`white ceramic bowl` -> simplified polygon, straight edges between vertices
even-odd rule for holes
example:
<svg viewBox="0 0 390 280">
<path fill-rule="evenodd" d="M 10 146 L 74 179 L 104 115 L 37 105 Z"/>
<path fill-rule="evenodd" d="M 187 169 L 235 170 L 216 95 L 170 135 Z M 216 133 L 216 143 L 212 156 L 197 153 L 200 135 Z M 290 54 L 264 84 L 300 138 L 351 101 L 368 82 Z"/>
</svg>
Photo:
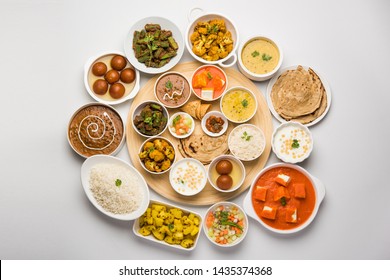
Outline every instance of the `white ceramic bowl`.
<svg viewBox="0 0 390 280">
<path fill-rule="evenodd" d="M 306 228 L 313 221 L 316 216 L 320 206 L 325 196 L 325 187 L 323 183 L 300 166 L 294 164 L 282 163 L 277 163 L 269 166 L 260 171 L 257 176 L 253 180 L 250 189 L 247 195 L 244 199 L 243 205 L 246 213 L 252 218 L 258 222 L 262 225 L 267 229 L 275 233 L 284 235 L 293 234 L 298 232 Z M 260 218 L 255 211 L 253 206 L 252 199 L 252 193 L 255 186 L 259 178 L 266 172 L 270 170 L 279 167 L 286 167 L 294 169 L 302 173 L 309 179 L 312 184 L 314 188 L 315 194 L 315 205 L 312 213 L 308 220 L 302 224 L 297 227 L 291 229 L 283 230 L 277 229 L 268 225 L 264 222 Z"/>
<path fill-rule="evenodd" d="M 190 82 L 191 87 L 191 91 L 200 99 L 208 102 L 212 101 L 217 100 L 225 93 L 227 88 L 228 88 L 228 79 L 227 75 L 225 71 L 219 67 L 215 65 L 203 65 L 199 67 L 193 72 Z M 216 97 L 209 99 L 202 97 L 201 93 L 201 89 L 197 88 L 196 89 L 193 87 L 195 74 L 196 75 L 197 74 L 204 69 L 208 69 L 209 71 L 209 68 L 214 68 L 214 71 L 220 72 L 225 83 L 222 88 L 222 90 L 218 93 Z M 214 82 L 210 80 L 209 80 L 209 82 Z"/>
<path fill-rule="evenodd" d="M 254 36 L 249 38 L 245 41 L 241 43 L 239 48 L 238 51 L 238 67 L 241 72 L 248 78 L 255 81 L 265 81 L 273 77 L 281 67 L 283 60 L 283 54 L 282 49 L 281 49 L 279 44 L 274 40 L 269 37 L 265 36 Z M 274 45 L 277 49 L 279 53 L 279 60 L 275 68 L 270 72 L 263 74 L 258 74 L 251 71 L 245 66 L 242 60 L 242 55 L 243 49 L 251 42 L 255 40 L 264 40 L 268 41 Z"/>
<path fill-rule="evenodd" d="M 236 127 L 231 131 L 229 135 L 228 142 L 229 149 L 232 154 L 239 159 L 243 161 L 249 161 L 254 160 L 261 156 L 265 148 L 266 142 L 265 136 L 263 131 L 258 127 L 252 124 L 243 124 Z M 247 154 L 243 151 L 247 151 L 248 147 L 253 145 L 259 144 L 258 149 Z M 255 132 L 259 135 L 254 138 L 254 136 L 251 132 L 247 132 L 248 130 L 253 131 L 257 131 Z"/>
<path fill-rule="evenodd" d="M 177 155 L 175 147 L 172 142 L 168 139 L 160 136 L 155 136 L 157 137 L 153 137 L 146 140 L 141 144 L 138 155 L 142 152 L 144 151 L 144 147 L 147 142 L 152 142 L 157 139 L 165 140 L 172 148 L 175 154 L 174 158 L 171 162 L 171 164 L 169 168 L 163 171 L 159 172 L 154 172 L 146 168 L 144 162 L 140 159 L 139 155 L 138 158 L 139 162 L 143 169 L 149 173 L 154 175 L 158 175 L 166 173 L 171 169 L 177 157 L 176 155 Z"/>
<path fill-rule="evenodd" d="M 105 52 L 93 57 L 89 58 L 86 63 L 84 67 L 84 83 L 87 91 L 91 97 L 97 101 L 105 104 L 114 105 L 119 104 L 132 99 L 136 96 L 140 88 L 140 75 L 139 71 L 132 66 L 127 59 L 126 60 L 127 64 L 125 68 L 130 68 L 134 69 L 135 73 L 135 79 L 132 83 L 128 84 L 119 81 L 125 88 L 125 92 L 124 96 L 118 99 L 115 99 L 111 97 L 108 89 L 106 94 L 102 95 L 95 94 L 92 88 L 94 80 L 99 79 L 104 79 L 103 75 L 100 77 L 94 76 L 91 72 L 92 66 L 99 61 L 104 61 L 107 67 L 107 71 L 111 69 L 110 63 L 110 58 L 116 55 L 120 55 L 126 58 L 125 54 L 121 52 L 117 51 L 111 51 L 109 52 Z"/>
<path fill-rule="evenodd" d="M 303 161 L 309 157 L 313 149 L 314 142 L 312 135 L 310 131 L 307 127 L 300 123 L 296 122 L 287 122 L 281 124 L 275 129 L 273 133 L 271 142 L 273 151 L 279 159 L 285 162 L 290 163 L 298 163 Z"/>
<path fill-rule="evenodd" d="M 191 87 L 189 82 L 187 78 L 182 74 L 178 72 L 172 71 L 171 71 L 160 75 L 158 79 L 156 81 L 154 87 L 154 94 L 156 99 L 166 107 L 169 108 L 178 108 L 182 106 L 188 101 L 191 96 Z M 161 79 L 169 75 L 177 75 L 181 77 L 187 85 L 188 89 L 188 96 L 182 100 L 180 99 L 181 102 L 176 105 L 169 105 L 164 103 L 164 100 L 161 100 L 158 95 L 157 92 L 157 86 Z"/>
<path fill-rule="evenodd" d="M 228 127 L 228 121 L 227 119 L 221 112 L 217 111 L 210 111 L 203 117 L 201 122 L 202 130 L 208 135 L 212 137 L 218 137 L 225 133 Z M 206 123 L 207 119 L 211 116 L 221 117 L 224 122 L 223 126 L 221 131 L 217 133 L 214 133 L 208 130 L 206 126 Z"/>
<path fill-rule="evenodd" d="M 231 155 L 221 155 L 212 160 L 208 168 L 208 180 L 211 185 L 218 191 L 227 193 L 229 192 L 233 192 L 239 188 L 240 188 L 243 183 L 245 179 L 246 173 L 245 168 L 243 164 L 240 160 L 235 157 Z M 218 187 L 213 179 L 212 171 L 216 168 L 217 163 L 222 160 L 227 160 L 238 166 L 239 172 L 241 174 L 240 178 L 237 183 L 233 185 L 230 189 L 226 190 L 224 190 Z"/>
<path fill-rule="evenodd" d="M 146 182 L 142 175 L 131 165 L 123 160 L 112 156 L 102 155 L 96 155 L 86 159 L 82 165 L 81 170 L 81 179 L 84 190 L 88 198 L 93 205 L 101 212 L 108 216 L 116 219 L 121 220 L 127 221 L 136 219 L 142 215 L 146 210 L 149 204 L 149 190 Z M 133 176 L 135 176 L 139 183 L 139 187 L 143 197 L 139 208 L 132 212 L 128 214 L 115 214 L 108 211 L 103 208 L 96 199 L 93 194 L 90 187 L 90 181 L 89 183 L 91 169 L 98 164 L 112 164 L 119 165 L 123 167 L 128 170 L 128 173 L 132 173 Z"/>
<path fill-rule="evenodd" d="M 169 70 L 175 66 L 180 60 L 184 52 L 184 42 L 182 34 L 180 30 L 176 24 L 165 18 L 156 16 L 152 16 L 150 17 L 144 18 L 136 22 L 130 29 L 128 33 L 125 38 L 124 46 L 124 50 L 127 58 L 133 66 L 142 72 L 149 74 L 157 74 L 165 72 Z M 167 64 L 162 67 L 158 68 L 147 67 L 145 64 L 139 62 L 136 58 L 134 54 L 133 45 L 133 35 L 135 31 L 141 31 L 145 25 L 151 23 L 156 24 L 160 24 L 162 30 L 170 30 L 172 33 L 172 35 L 179 47 L 176 56 L 171 59 Z"/>
<path fill-rule="evenodd" d="M 85 158 L 99 154 L 114 155 L 118 153 L 122 147 L 125 141 L 125 137 L 126 133 L 125 128 L 126 127 L 124 122 L 118 111 L 113 108 L 112 106 L 97 102 L 93 102 L 82 106 L 72 115 L 68 124 L 67 138 L 69 144 L 77 154 Z M 115 127 L 113 134 L 111 133 L 107 133 L 107 126 L 112 125 L 114 116 L 118 119 L 120 119 L 120 125 Z M 115 138 L 120 127 L 123 132 L 119 143 L 115 143 Z M 93 115 L 90 111 L 92 107 L 95 107 L 102 111 L 102 113 Z M 80 115 L 81 120 L 74 125 L 72 121 Z M 84 143 L 87 137 L 95 144 L 92 146 L 88 143 Z M 104 139 L 106 138 L 105 146 L 99 145 L 100 140 Z M 88 135 L 83 135 L 81 128 L 86 131 Z M 112 144 L 116 145 L 112 149 L 108 149 Z"/>
<path fill-rule="evenodd" d="M 241 207 L 234 203 L 230 202 L 218 202 L 210 207 L 207 211 L 204 220 L 203 230 L 208 240 L 213 244 L 219 247 L 232 247 L 237 245 L 242 242 L 245 238 L 249 228 L 249 225 L 247 216 L 245 212 Z M 234 208 L 239 210 L 238 211 L 242 214 L 243 218 L 243 220 L 242 218 L 244 224 L 243 229 L 241 236 L 237 237 L 232 243 L 222 244 L 216 242 L 209 234 L 208 220 L 208 216 L 221 206 L 225 209 L 222 211 Z"/>
<path fill-rule="evenodd" d="M 190 213 L 194 214 L 197 219 L 198 217 L 199 223 L 199 231 L 195 237 L 194 240 L 194 244 L 193 246 L 189 248 L 185 248 L 180 245 L 176 244 L 170 244 L 162 240 L 163 241 L 161 241 L 157 239 L 151 234 L 146 236 L 141 234 L 139 231 L 141 227 L 140 226 L 140 218 L 134 221 L 133 228 L 133 233 L 140 238 L 144 239 L 164 247 L 165 248 L 172 248 L 177 249 L 183 251 L 191 251 L 195 249 L 198 243 L 202 225 L 203 225 L 203 219 L 201 215 L 191 210 L 190 210 L 171 204 L 155 200 L 151 200 L 149 206 L 150 207 L 154 204 L 165 206 L 167 210 L 170 209 L 175 208 L 180 210 L 184 213 L 183 214 L 188 216 Z"/>
<path fill-rule="evenodd" d="M 228 120 L 234 123 L 240 124 L 249 121 L 256 113 L 258 107 L 256 95 L 250 90 L 248 88 L 240 86 L 236 86 L 227 90 L 222 96 L 220 100 L 220 109 L 221 111 Z M 223 101 L 226 96 L 232 92 L 238 90 L 245 91 L 249 93 L 253 98 L 255 103 L 255 108 L 253 112 L 248 118 L 240 120 L 232 119 L 231 117 L 229 118 L 226 114 L 223 109 Z"/>
<path fill-rule="evenodd" d="M 192 196 L 197 194 L 203 190 L 206 185 L 207 181 L 207 173 L 205 168 L 203 164 L 198 160 L 191 158 L 183 158 L 174 163 L 170 171 L 169 176 L 170 183 L 173 189 L 178 193 L 185 196 Z M 199 181 L 192 185 L 189 179 L 193 178 L 195 181 L 198 177 L 200 175 Z M 196 175 L 191 168 L 196 168 L 198 172 Z M 192 178 L 185 178 L 184 173 L 185 173 Z M 191 169 L 189 172 L 185 172 L 190 168 Z"/>
<path fill-rule="evenodd" d="M 236 51 L 238 47 L 239 38 L 239 34 L 235 24 L 234 25 L 233 21 L 224 15 L 219 13 L 208 13 L 204 12 L 202 8 L 194 8 L 190 10 L 188 17 L 189 23 L 186 31 L 185 38 L 185 43 L 188 51 L 193 58 L 204 64 L 217 64 L 222 67 L 231 67 L 236 63 L 237 59 Z M 218 19 L 216 18 L 225 20 L 226 29 L 231 32 L 233 43 L 233 49 L 225 58 L 214 61 L 208 61 L 200 57 L 193 53 L 192 48 L 192 44 L 190 38 L 191 34 L 194 32 L 194 28 L 198 22 L 208 21 L 214 19 Z M 196 17 L 192 20 L 192 15 L 195 10 L 201 11 L 201 15 Z M 233 59 L 230 63 L 226 62 L 231 58 Z"/>
<path fill-rule="evenodd" d="M 163 104 L 160 103 L 156 101 L 151 100 L 147 100 L 145 101 L 140 103 L 134 110 L 132 114 L 132 118 L 131 120 L 133 128 L 138 134 L 144 137 L 153 137 L 161 135 L 166 129 L 168 125 L 169 115 L 168 111 Z M 167 121 L 167 123 L 163 129 L 158 134 L 154 135 L 148 135 L 143 133 L 138 129 L 134 123 L 134 118 L 135 120 L 136 116 L 140 115 L 141 111 L 149 104 L 155 104 L 161 106 L 163 111 L 163 115 L 166 117 Z"/>
<path fill-rule="evenodd" d="M 195 122 L 193 118 L 187 113 L 183 112 L 177 112 L 171 116 L 168 122 L 168 129 L 172 136 L 173 136 L 176 138 L 182 139 L 185 138 L 189 137 L 193 132 L 195 128 Z M 190 119 L 192 123 L 191 127 L 188 133 L 180 135 L 176 134 L 178 133 L 174 131 L 173 122 L 178 116 L 183 116 L 186 118 Z"/>
</svg>

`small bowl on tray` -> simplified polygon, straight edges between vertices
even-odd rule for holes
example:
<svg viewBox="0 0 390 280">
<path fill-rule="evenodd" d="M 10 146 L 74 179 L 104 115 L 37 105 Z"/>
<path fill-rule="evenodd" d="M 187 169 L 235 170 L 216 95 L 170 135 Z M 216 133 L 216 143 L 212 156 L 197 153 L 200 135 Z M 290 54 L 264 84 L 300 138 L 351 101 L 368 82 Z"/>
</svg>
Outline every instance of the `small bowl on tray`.
<svg viewBox="0 0 390 280">
<path fill-rule="evenodd" d="M 179 139 L 187 138 L 188 137 L 194 132 L 195 128 L 195 122 L 193 118 L 187 113 L 183 112 L 177 112 L 171 116 L 168 122 L 168 129 L 172 136 Z"/>
<path fill-rule="evenodd" d="M 210 111 L 202 118 L 201 123 L 202 128 L 203 132 L 212 137 L 218 137 L 225 133 L 226 132 L 229 125 L 227 119 L 221 112 L 217 111 Z"/>
</svg>

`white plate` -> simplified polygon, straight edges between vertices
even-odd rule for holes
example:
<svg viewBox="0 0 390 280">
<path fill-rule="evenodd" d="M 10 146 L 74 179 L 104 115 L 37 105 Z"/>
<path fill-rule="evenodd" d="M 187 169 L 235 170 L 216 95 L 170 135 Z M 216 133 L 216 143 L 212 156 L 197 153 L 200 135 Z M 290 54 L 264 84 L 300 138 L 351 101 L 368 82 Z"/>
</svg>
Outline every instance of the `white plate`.
<svg viewBox="0 0 390 280">
<path fill-rule="evenodd" d="M 106 215 L 113 218 L 120 220 L 128 221 L 133 220 L 141 216 L 146 210 L 149 204 L 149 190 L 146 182 L 142 175 L 132 166 L 128 163 L 118 158 L 112 156 L 104 155 L 97 155 L 89 157 L 82 165 L 81 172 L 81 179 L 84 190 L 88 198 L 93 205 L 100 211 Z M 92 167 L 101 163 L 118 164 L 128 169 L 132 173 L 137 176 L 141 183 L 140 188 L 143 195 L 143 199 L 141 204 L 139 208 L 135 211 L 131 213 L 127 214 L 114 214 L 105 210 L 96 200 L 91 191 L 89 182 L 90 172 Z"/>
<path fill-rule="evenodd" d="M 280 122 L 284 123 L 288 122 L 280 116 L 276 111 L 273 105 L 271 98 L 271 94 L 272 88 L 275 83 L 281 74 L 288 70 L 293 70 L 297 69 L 298 65 L 293 65 L 295 66 L 291 66 L 281 69 L 278 75 L 276 75 L 272 78 L 268 84 L 267 89 L 267 102 L 271 112 L 276 119 Z M 327 95 L 327 106 L 323 114 L 313 121 L 309 123 L 304 125 L 308 127 L 314 125 L 323 119 L 328 112 L 331 104 L 331 91 L 330 87 L 328 83 L 319 72 L 310 67 L 318 76 L 320 79 L 323 85 Z M 306 66 L 302 66 L 306 71 L 310 68 Z"/>
<path fill-rule="evenodd" d="M 139 231 L 140 228 L 139 223 L 139 219 L 135 220 L 133 226 L 133 233 L 137 236 L 143 239 L 171 248 L 178 249 L 184 251 L 190 251 L 194 250 L 198 243 L 198 241 L 203 223 L 203 219 L 201 215 L 193 211 L 174 205 L 168 203 L 162 202 L 155 200 L 151 200 L 149 205 L 147 206 L 154 204 L 158 204 L 163 205 L 170 209 L 172 208 L 176 208 L 181 210 L 185 213 L 187 214 L 192 213 L 199 218 L 199 231 L 194 241 L 194 245 L 190 248 L 185 248 L 180 245 L 174 244 L 169 244 L 164 241 L 161 241 L 157 239 L 153 236 L 153 234 L 146 236 L 140 234 Z"/>
<path fill-rule="evenodd" d="M 185 48 L 183 36 L 176 24 L 165 18 L 161 17 L 152 16 L 140 20 L 133 25 L 126 36 L 124 44 L 124 50 L 127 58 L 132 65 L 140 71 L 145 73 L 152 74 L 157 74 L 165 72 L 169 70 L 175 66 L 180 60 L 184 52 L 184 48 Z M 145 64 L 141 63 L 135 58 L 134 51 L 132 47 L 133 43 L 133 37 L 134 31 L 141 31 L 147 23 L 160 24 L 162 30 L 170 30 L 172 33 L 172 35 L 179 47 L 176 56 L 171 59 L 169 63 L 164 66 L 160 68 L 145 67 Z"/>
<path fill-rule="evenodd" d="M 302 230 L 308 226 L 312 222 L 316 216 L 320 206 L 325 196 L 325 186 L 320 180 L 313 176 L 300 166 L 294 164 L 282 163 L 277 163 L 269 166 L 260 171 L 257 176 L 253 180 L 250 188 L 243 202 L 243 207 L 247 215 L 254 219 L 266 228 L 272 232 L 284 235 L 293 234 L 298 232 Z M 295 169 L 307 176 L 308 179 L 311 180 L 313 186 L 316 194 L 316 200 L 314 208 L 312 213 L 308 220 L 299 226 L 295 228 L 287 230 L 282 230 L 276 229 L 268 225 L 261 220 L 255 211 L 252 204 L 252 195 L 253 189 L 260 176 L 267 171 L 277 167 L 287 167 Z"/>
</svg>

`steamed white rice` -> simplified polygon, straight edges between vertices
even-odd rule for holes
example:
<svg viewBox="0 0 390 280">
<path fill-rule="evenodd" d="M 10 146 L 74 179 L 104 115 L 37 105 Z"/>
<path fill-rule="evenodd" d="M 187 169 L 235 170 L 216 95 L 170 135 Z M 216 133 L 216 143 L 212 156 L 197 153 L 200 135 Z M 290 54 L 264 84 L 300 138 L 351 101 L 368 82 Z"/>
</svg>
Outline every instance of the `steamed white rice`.
<svg viewBox="0 0 390 280">
<path fill-rule="evenodd" d="M 102 163 L 94 165 L 91 169 L 89 182 L 92 193 L 97 202 L 101 206 L 107 211 L 116 214 L 128 214 L 133 212 L 139 208 L 143 199 L 143 194 L 141 191 L 140 187 L 142 183 L 137 173 L 130 169 L 118 164 L 113 164 Z M 121 183 L 119 185 L 119 179 Z"/>
<path fill-rule="evenodd" d="M 251 125 L 240 125 L 235 128 L 231 133 L 229 137 L 228 145 L 230 150 L 233 155 L 242 160 L 247 161 L 252 160 L 257 158 L 261 155 L 264 150 L 265 144 L 265 140 L 264 135 L 260 129 Z"/>
</svg>

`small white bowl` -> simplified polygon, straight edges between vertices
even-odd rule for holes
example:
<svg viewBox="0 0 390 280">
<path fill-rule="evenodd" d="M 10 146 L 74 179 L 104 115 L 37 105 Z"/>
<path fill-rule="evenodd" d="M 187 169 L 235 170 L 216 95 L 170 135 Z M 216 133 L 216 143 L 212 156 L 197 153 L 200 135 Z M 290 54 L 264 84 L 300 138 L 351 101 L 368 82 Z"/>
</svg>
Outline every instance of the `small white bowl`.
<svg viewBox="0 0 390 280">
<path fill-rule="evenodd" d="M 176 155 L 176 151 L 175 147 L 172 142 L 168 139 L 160 136 L 155 136 L 157 137 L 153 137 L 146 140 L 141 144 L 138 155 L 138 159 L 140 164 L 143 168 L 143 169 L 149 173 L 154 175 L 158 175 L 166 173 L 171 169 L 177 157 Z M 164 140 L 165 140 L 172 148 L 175 154 L 174 155 L 174 159 L 172 160 L 169 168 L 163 171 L 159 172 L 154 172 L 150 170 L 145 167 L 145 164 L 141 159 L 139 155 L 144 151 L 144 147 L 147 142 L 152 142 L 157 139 Z"/>
<path fill-rule="evenodd" d="M 191 158 L 183 158 L 174 163 L 170 171 L 169 176 L 170 183 L 173 189 L 178 193 L 185 196 L 192 196 L 197 194 L 203 190 L 207 182 L 207 173 L 205 168 L 203 164 L 198 160 Z M 191 186 L 186 180 L 183 175 L 184 172 L 188 176 L 196 176 L 191 178 L 195 179 L 200 176 L 198 183 L 197 181 L 194 186 Z M 196 175 L 193 168 L 196 168 L 198 172 Z M 186 172 L 189 167 L 191 172 Z"/>
<path fill-rule="evenodd" d="M 146 100 L 138 105 L 134 110 L 132 116 L 131 122 L 132 122 L 133 129 L 140 135 L 144 137 L 155 137 L 161 135 L 166 129 L 168 125 L 169 115 L 168 111 L 163 104 L 160 103 L 156 101 L 150 100 Z M 136 116 L 140 115 L 141 111 L 149 104 L 155 104 L 162 107 L 163 113 L 167 121 L 167 122 L 164 128 L 158 134 L 154 135 L 148 135 L 143 133 L 138 129 L 134 123 Z"/>
<path fill-rule="evenodd" d="M 161 241 L 157 239 L 151 234 L 146 236 L 141 234 L 139 231 L 141 227 L 140 226 L 140 218 L 134 221 L 133 228 L 133 233 L 140 238 L 144 239 L 159 245 L 164 246 L 164 248 L 172 248 L 177 249 L 183 251 L 191 251 L 195 249 L 198 243 L 199 237 L 201 233 L 201 228 L 203 224 L 203 219 L 201 215 L 191 210 L 190 210 L 171 204 L 155 200 L 151 200 L 149 206 L 150 207 L 154 204 L 165 206 L 167 210 L 175 208 L 180 210 L 184 213 L 182 214 L 187 216 L 191 214 L 191 213 L 195 215 L 195 216 L 199 221 L 199 231 L 194 239 L 194 244 L 193 246 L 189 248 L 185 248 L 180 245 L 176 244 L 170 244 L 162 240 L 163 241 Z"/>
<path fill-rule="evenodd" d="M 253 117 L 256 113 L 258 107 L 256 95 L 250 90 L 248 88 L 240 86 L 236 86 L 229 89 L 223 94 L 220 100 L 220 110 L 228 120 L 234 123 L 241 124 L 246 122 L 253 118 Z M 224 98 L 233 92 L 234 91 L 244 91 L 250 94 L 254 100 L 255 106 L 255 110 L 254 108 L 253 112 L 248 118 L 240 120 L 229 118 L 226 114 L 223 109 L 223 104 Z"/>
<path fill-rule="evenodd" d="M 197 60 L 203 64 L 217 64 L 222 67 L 231 67 L 236 63 L 237 59 L 236 51 L 238 47 L 239 37 L 238 29 L 231 19 L 222 14 L 218 13 L 206 13 L 200 8 L 194 8 L 190 10 L 188 17 L 189 22 L 185 35 L 185 43 L 188 51 L 193 58 Z M 231 32 L 233 43 L 233 49 L 225 58 L 214 61 L 208 61 L 200 57 L 193 53 L 192 48 L 192 44 L 190 39 L 191 35 L 194 31 L 194 28 L 198 22 L 206 22 L 214 19 L 222 19 L 225 21 L 226 29 Z M 191 20 L 192 13 L 196 10 L 201 11 L 201 15 Z M 224 64 L 231 58 L 234 60 L 228 64 Z"/>
<path fill-rule="evenodd" d="M 195 122 L 193 118 L 187 113 L 183 112 L 177 112 L 171 116 L 168 122 L 168 129 L 172 136 L 173 136 L 176 138 L 182 139 L 185 138 L 189 137 L 193 132 L 195 128 Z M 192 123 L 191 126 L 191 127 L 188 133 L 181 135 L 176 134 L 175 130 L 174 132 L 173 121 L 179 116 L 183 116 L 186 118 L 190 119 Z"/>
<path fill-rule="evenodd" d="M 130 68 L 134 69 L 135 73 L 135 80 L 131 83 L 127 84 L 120 81 L 118 82 L 125 86 L 125 92 L 124 96 L 118 99 L 112 98 L 109 93 L 109 89 L 104 95 L 99 95 L 94 92 L 92 88 L 94 81 L 98 79 L 104 79 L 104 76 L 98 77 L 92 74 L 92 67 L 95 63 L 100 61 L 102 62 L 104 61 L 107 67 L 107 71 L 112 69 L 110 65 L 110 61 L 113 56 L 118 55 L 125 57 L 124 53 L 117 51 L 111 51 L 109 52 L 105 52 L 93 57 L 89 58 L 86 63 L 84 67 L 84 83 L 87 91 L 92 98 L 99 102 L 110 105 L 116 105 L 132 99 L 136 96 L 140 88 L 140 75 L 139 71 L 132 66 L 126 58 L 127 65 L 126 64 L 125 68 Z"/>
<path fill-rule="evenodd" d="M 104 155 L 97 155 L 87 158 L 82 165 L 81 170 L 81 179 L 82 183 L 85 193 L 92 204 L 101 212 L 108 216 L 119 220 L 128 221 L 136 219 L 142 215 L 146 210 L 149 204 L 149 190 L 146 182 L 142 175 L 138 171 L 138 170 L 128 163 L 118 158 L 112 156 Z M 98 164 L 112 164 L 119 165 L 127 169 L 128 173 L 132 173 L 140 183 L 139 187 L 143 196 L 142 201 L 138 209 L 128 214 L 115 214 L 108 211 L 103 208 L 95 198 L 91 190 L 90 185 L 90 173 L 92 168 Z"/>
<path fill-rule="evenodd" d="M 251 37 L 242 43 L 241 44 L 238 50 L 238 67 L 242 74 L 243 74 L 248 78 L 255 81 L 265 81 L 273 77 L 281 67 L 283 60 L 283 54 L 282 49 L 281 49 L 279 44 L 275 42 L 275 40 L 268 38 L 270 37 L 262 36 L 253 36 L 255 37 Z M 267 73 L 263 74 L 258 74 L 251 71 L 245 66 L 242 60 L 242 53 L 244 48 L 251 42 L 255 41 L 256 40 L 264 40 L 269 42 L 274 45 L 277 49 L 279 54 L 279 60 L 277 64 L 273 70 Z"/>
<path fill-rule="evenodd" d="M 303 161 L 309 157 L 313 149 L 314 141 L 311 133 L 309 129 L 304 125 L 300 123 L 291 121 L 284 123 L 280 124 L 274 131 L 272 137 L 271 143 L 272 145 L 272 149 L 276 156 L 283 161 L 289 163 L 298 163 Z"/>
<path fill-rule="evenodd" d="M 249 161 L 254 160 L 261 156 L 265 148 L 266 142 L 263 130 L 258 127 L 252 124 L 243 124 L 236 127 L 231 131 L 229 135 L 228 142 L 229 149 L 232 154 L 239 159 L 243 161 Z M 249 145 L 253 143 L 258 144 L 260 148 L 255 151 L 252 151 L 247 154 L 243 154 L 243 151 L 247 151 Z M 257 133 L 256 137 L 254 139 L 253 130 Z M 247 133 L 247 130 L 251 130 L 252 132 Z"/>
<path fill-rule="evenodd" d="M 77 154 L 85 158 L 95 155 L 103 154 L 108 155 L 114 155 L 118 153 L 122 147 L 125 141 L 125 136 L 126 134 L 124 122 L 118 111 L 113 108 L 112 106 L 96 102 L 92 102 L 80 107 L 72 116 L 68 124 L 67 138 L 70 145 Z M 114 127 L 113 133 L 106 133 L 107 127 L 113 124 L 113 118 L 120 119 L 120 124 Z M 115 141 L 118 134 L 119 128 L 123 131 L 119 142 Z M 100 141 L 105 138 L 108 138 L 103 147 L 101 145 Z M 99 108 L 99 112 L 93 112 L 91 108 Z M 80 119 L 74 124 L 73 122 L 76 118 Z M 89 143 L 85 143 L 86 139 L 90 140 Z M 91 143 L 95 145 L 97 146 L 91 146 Z M 112 149 L 109 147 L 113 145 Z"/>
<path fill-rule="evenodd" d="M 243 164 L 240 160 L 235 157 L 231 155 L 221 155 L 217 157 L 210 163 L 208 170 L 208 180 L 211 185 L 218 191 L 226 193 L 233 192 L 239 188 L 240 188 L 243 183 L 245 179 L 246 173 L 245 168 Z M 238 168 L 241 174 L 240 178 L 237 182 L 235 185 L 233 180 L 233 185 L 230 189 L 224 190 L 218 187 L 213 177 L 213 171 L 216 167 L 217 163 L 222 160 L 227 160 L 233 163 L 233 169 L 235 164 Z M 235 171 L 232 171 L 229 175 L 233 173 Z M 218 177 L 218 173 L 216 173 L 217 175 Z"/>
<path fill-rule="evenodd" d="M 228 121 L 227 119 L 221 112 L 217 111 L 210 111 L 203 117 L 201 122 L 202 130 L 209 136 L 214 137 L 218 137 L 225 133 L 228 127 Z M 214 133 L 208 130 L 206 126 L 206 122 L 209 117 L 212 117 L 210 116 L 215 116 L 221 118 L 224 122 L 223 126 L 221 131 L 217 133 Z"/>
<path fill-rule="evenodd" d="M 200 99 L 208 102 L 218 100 L 225 93 L 227 88 L 228 88 L 228 79 L 227 75 L 225 71 L 219 67 L 215 65 L 203 65 L 199 67 L 193 72 L 190 82 L 191 87 L 191 91 Z M 201 92 L 202 89 L 196 88 L 193 87 L 195 75 L 204 69 L 211 69 L 209 68 L 214 69 L 214 73 L 216 71 L 221 73 L 225 82 L 221 90 L 215 98 L 209 99 L 202 97 Z M 211 80 L 208 81 L 211 82 Z"/>
<path fill-rule="evenodd" d="M 142 19 L 136 22 L 130 29 L 128 33 L 125 38 L 124 45 L 124 50 L 127 58 L 133 66 L 142 72 L 149 74 L 157 74 L 165 72 L 169 70 L 175 66 L 180 60 L 184 52 L 184 43 L 183 36 L 178 26 L 169 20 L 165 18 L 156 16 L 150 16 Z M 178 48 L 177 53 L 167 64 L 162 67 L 158 68 L 147 67 L 144 63 L 140 63 L 135 56 L 133 48 L 133 37 L 135 31 L 140 31 L 144 28 L 146 24 L 152 24 L 160 24 L 162 30 L 170 30 L 172 33 L 172 35 L 179 47 Z"/>
<path fill-rule="evenodd" d="M 234 203 L 230 202 L 219 202 L 210 207 L 206 212 L 206 216 L 205 214 L 203 229 L 206 236 L 209 241 L 215 245 L 221 247 L 232 247 L 237 245 L 242 242 L 245 238 L 249 227 L 248 218 L 245 212 L 241 207 Z M 209 215 L 215 212 L 220 206 L 224 207 L 224 210 L 230 209 L 234 208 L 238 210 L 242 216 L 244 224 L 243 229 L 241 236 L 237 237 L 232 243 L 222 244 L 218 243 L 214 240 L 212 238 L 209 234 L 208 219 Z"/>
<path fill-rule="evenodd" d="M 307 171 L 298 165 L 285 163 L 277 163 L 269 166 L 260 171 L 257 176 L 253 180 L 250 189 L 248 193 L 244 199 L 243 205 L 246 213 L 252 218 L 258 222 L 266 228 L 272 232 L 279 234 L 284 235 L 294 234 L 306 228 L 313 221 L 316 216 L 320 206 L 325 196 L 325 186 L 320 180 L 313 176 Z M 302 224 L 297 227 L 291 229 L 283 230 L 277 229 L 270 226 L 260 219 L 260 218 L 255 211 L 253 206 L 252 197 L 253 190 L 257 182 L 262 175 L 266 172 L 272 169 L 281 167 L 285 167 L 294 169 L 304 174 L 310 181 L 314 188 L 315 194 L 315 205 L 310 217 Z"/>
<path fill-rule="evenodd" d="M 187 78 L 182 74 L 178 72 L 172 71 L 171 72 L 167 72 L 161 75 L 160 76 L 156 81 L 154 87 L 154 94 L 156 99 L 166 107 L 169 108 L 178 108 L 184 105 L 188 101 L 191 96 L 191 87 L 189 82 Z M 169 75 L 176 75 L 181 77 L 186 85 L 184 85 L 184 89 L 187 88 L 187 96 L 183 98 L 180 98 L 180 102 L 175 105 L 169 105 L 164 102 L 164 100 L 161 100 L 157 93 L 157 85 L 159 84 L 160 80 Z"/>
</svg>

